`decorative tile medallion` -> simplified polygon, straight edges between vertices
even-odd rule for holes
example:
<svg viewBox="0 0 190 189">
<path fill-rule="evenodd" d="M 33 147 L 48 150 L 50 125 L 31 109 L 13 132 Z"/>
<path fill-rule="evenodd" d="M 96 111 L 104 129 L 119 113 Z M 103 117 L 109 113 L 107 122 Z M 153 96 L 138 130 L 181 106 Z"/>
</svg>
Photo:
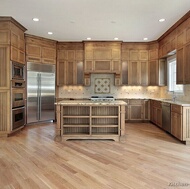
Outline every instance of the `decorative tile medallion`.
<svg viewBox="0 0 190 189">
<path fill-rule="evenodd" d="M 106 94 L 110 93 L 110 78 L 95 78 L 95 87 L 94 92 L 97 93 L 102 94 Z"/>
</svg>

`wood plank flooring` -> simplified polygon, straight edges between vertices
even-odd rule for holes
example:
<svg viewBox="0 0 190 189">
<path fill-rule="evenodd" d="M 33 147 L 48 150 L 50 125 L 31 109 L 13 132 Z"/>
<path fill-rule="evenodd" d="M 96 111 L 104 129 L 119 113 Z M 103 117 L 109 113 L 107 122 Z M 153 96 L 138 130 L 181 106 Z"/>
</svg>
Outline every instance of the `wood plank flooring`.
<svg viewBox="0 0 190 189">
<path fill-rule="evenodd" d="M 0 138 L 0 189 L 92 189 L 162 189 L 181 188 L 186 189 L 190 188 L 190 147 L 183 144 L 168 134 L 151 124 L 145 123 L 126 124 L 126 141 L 121 142 L 117 142 L 105 140 L 75 140 L 58 142 L 54 141 L 55 128 L 55 124 L 51 123 L 47 123 L 27 127 L 20 132 L 8 138 Z"/>
</svg>

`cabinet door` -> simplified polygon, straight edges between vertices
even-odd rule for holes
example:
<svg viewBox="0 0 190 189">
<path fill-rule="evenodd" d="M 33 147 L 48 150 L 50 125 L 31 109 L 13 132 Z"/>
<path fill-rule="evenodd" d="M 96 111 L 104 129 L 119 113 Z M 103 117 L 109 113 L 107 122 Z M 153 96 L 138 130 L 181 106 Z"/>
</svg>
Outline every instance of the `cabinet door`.
<svg viewBox="0 0 190 189">
<path fill-rule="evenodd" d="M 185 47 L 185 54 L 184 69 L 184 84 L 190 84 L 190 43 L 188 43 Z"/>
<path fill-rule="evenodd" d="M 60 86 L 65 84 L 65 77 L 66 63 L 65 61 L 59 61 L 57 64 L 57 75 L 56 73 L 57 77 L 57 85 Z"/>
<path fill-rule="evenodd" d="M 124 85 L 128 85 L 128 61 L 123 61 L 122 64 L 122 84 Z"/>
<path fill-rule="evenodd" d="M 129 85 L 138 85 L 140 84 L 139 79 L 139 61 L 130 61 L 129 64 L 129 77 L 128 79 Z"/>
<path fill-rule="evenodd" d="M 153 106 L 152 118 L 152 122 L 156 124 L 157 124 L 157 107 L 155 107 Z"/>
<path fill-rule="evenodd" d="M 9 56 L 10 52 L 9 53 L 10 49 L 8 46 L 0 46 L 0 89 L 9 89 L 10 85 L 10 58 Z"/>
<path fill-rule="evenodd" d="M 182 49 L 178 49 L 177 52 L 177 76 L 176 80 L 177 79 L 176 83 L 179 84 L 183 84 L 184 82 L 184 71 L 183 73 L 184 67 L 184 48 L 180 48 Z"/>
<path fill-rule="evenodd" d="M 160 59 L 159 62 L 159 86 L 163 86 L 167 85 L 167 63 L 166 59 Z"/>
<path fill-rule="evenodd" d="M 121 64 L 120 60 L 113 60 L 112 63 L 112 71 L 118 74 L 120 74 L 121 70 Z"/>
<path fill-rule="evenodd" d="M 185 29 L 183 30 L 179 33 L 177 35 L 177 48 L 181 48 L 185 43 Z"/>
<path fill-rule="evenodd" d="M 171 112 L 171 134 L 175 136 L 177 138 L 181 140 L 182 140 L 183 137 L 182 136 L 182 115 L 175 112 Z"/>
<path fill-rule="evenodd" d="M 19 58 L 19 50 L 15 47 L 11 46 L 11 60 L 14 61 L 18 62 Z"/>
<path fill-rule="evenodd" d="M 148 50 L 139 50 L 139 60 L 143 60 L 141 61 L 147 60 L 148 61 L 149 54 Z"/>
<path fill-rule="evenodd" d="M 88 72 L 92 72 L 94 70 L 93 65 L 93 60 L 85 60 L 84 71 L 88 73 Z"/>
<path fill-rule="evenodd" d="M 107 60 L 103 61 L 104 60 L 95 60 L 94 63 L 94 71 L 97 72 L 103 72 L 104 74 L 105 70 L 107 72 L 111 72 L 112 70 L 111 65 L 111 61 Z"/>
<path fill-rule="evenodd" d="M 27 44 L 26 47 L 26 58 L 28 62 L 41 62 L 41 47 L 38 45 L 31 44 Z"/>
<path fill-rule="evenodd" d="M 81 61 L 77 61 L 76 64 L 76 75 L 77 73 L 76 80 L 77 80 L 76 83 L 78 85 L 83 85 L 83 80 L 84 76 L 83 69 L 83 62 Z"/>
<path fill-rule="evenodd" d="M 17 33 L 11 32 L 11 46 L 13 46 L 17 48 L 18 48 L 19 39 L 19 35 L 15 34 Z"/>
<path fill-rule="evenodd" d="M 161 127 L 162 127 L 162 109 L 161 108 L 157 108 L 157 125 Z"/>
<path fill-rule="evenodd" d="M 158 61 L 156 60 L 151 60 L 153 61 L 149 61 L 149 85 L 154 86 L 158 85 Z"/>
<path fill-rule="evenodd" d="M 158 59 L 158 49 L 153 49 L 149 51 L 149 59 L 152 60 Z"/>
<path fill-rule="evenodd" d="M 143 106 L 141 105 L 130 105 L 129 110 L 129 119 L 132 120 L 143 120 Z"/>
<path fill-rule="evenodd" d="M 125 106 L 125 119 L 126 121 L 129 120 L 129 106 L 127 106 L 129 105 Z"/>
<path fill-rule="evenodd" d="M 148 100 L 144 100 L 144 120 L 150 120 L 150 101 Z"/>
<path fill-rule="evenodd" d="M 1 111 L 0 116 L 0 135 L 6 134 L 5 135 L 9 132 L 10 132 L 11 128 L 11 111 L 10 113 L 11 108 L 9 107 L 11 107 L 10 100 L 11 99 L 10 96 L 10 90 L 0 90 L 0 113 Z"/>
<path fill-rule="evenodd" d="M 4 44 L 7 45 L 5 44 L 9 45 L 10 43 L 10 31 L 8 30 L 0 30 L 0 44 Z"/>
<path fill-rule="evenodd" d="M 41 48 L 42 52 L 42 63 L 46 63 L 55 64 L 56 62 L 56 49 L 46 47 L 43 47 Z"/>
<path fill-rule="evenodd" d="M 66 75 L 66 85 L 72 85 L 76 84 L 76 72 L 75 65 L 75 61 L 67 61 L 65 73 Z"/>
<path fill-rule="evenodd" d="M 140 71 L 140 85 L 145 86 L 149 85 L 148 84 L 148 61 L 140 61 L 139 65 Z"/>
<path fill-rule="evenodd" d="M 150 121 L 153 122 L 153 100 L 150 100 Z"/>
<path fill-rule="evenodd" d="M 139 60 L 139 50 L 130 50 L 129 55 L 130 60 L 133 60 L 131 61 L 135 60 Z"/>
</svg>

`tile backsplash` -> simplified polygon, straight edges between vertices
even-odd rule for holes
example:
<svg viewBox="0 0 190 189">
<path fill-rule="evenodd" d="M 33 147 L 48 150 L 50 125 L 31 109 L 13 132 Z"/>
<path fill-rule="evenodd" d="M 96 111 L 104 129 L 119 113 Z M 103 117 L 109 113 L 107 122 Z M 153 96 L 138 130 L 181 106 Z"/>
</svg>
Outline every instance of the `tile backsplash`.
<svg viewBox="0 0 190 189">
<path fill-rule="evenodd" d="M 60 87 L 59 86 L 57 95 L 58 94 L 57 98 L 88 98 L 93 95 L 112 95 L 116 98 L 159 98 L 160 96 L 160 87 L 154 86 L 142 87 L 144 86 L 115 86 L 114 83 L 114 74 L 91 74 L 91 86 L 87 87 L 81 86 L 66 86 Z M 98 81 L 108 81 L 110 82 L 110 86 L 109 91 L 108 93 L 97 94 L 96 87 L 96 83 L 94 83 Z M 104 91 L 105 92 L 102 88 L 100 91 Z M 101 86 L 102 85 L 98 86 L 101 87 Z"/>
<path fill-rule="evenodd" d="M 174 94 L 176 96 L 176 100 L 182 101 L 186 101 L 189 102 L 190 100 L 190 85 L 184 85 L 184 92 L 183 94 L 175 93 Z M 172 98 L 173 94 L 173 93 L 172 92 L 168 92 L 167 87 L 161 87 L 160 90 L 160 98 Z"/>
</svg>

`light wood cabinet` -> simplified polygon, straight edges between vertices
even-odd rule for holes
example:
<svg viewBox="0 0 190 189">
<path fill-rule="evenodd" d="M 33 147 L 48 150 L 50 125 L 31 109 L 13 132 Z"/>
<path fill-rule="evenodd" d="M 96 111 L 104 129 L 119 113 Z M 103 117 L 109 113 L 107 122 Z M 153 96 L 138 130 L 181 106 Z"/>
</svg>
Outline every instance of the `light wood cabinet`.
<svg viewBox="0 0 190 189">
<path fill-rule="evenodd" d="M 10 65 L 11 60 L 14 61 L 25 64 L 25 58 L 24 37 L 24 32 L 26 29 L 21 25 L 13 19 L 10 17 L 0 17 L 0 136 L 8 136 L 12 131 L 12 108 L 11 95 L 12 97 L 11 90 L 11 82 L 12 78 L 11 67 L 11 63 Z"/>
<path fill-rule="evenodd" d="M 148 85 L 148 61 L 129 61 L 129 73 L 128 84 L 131 85 L 139 85 L 144 86 Z"/>
<path fill-rule="evenodd" d="M 177 69 L 176 72 L 177 70 L 176 83 L 179 84 L 183 84 L 184 82 L 184 49 L 183 47 L 179 49 L 177 49 L 177 60 L 176 65 L 177 63 L 176 67 L 177 65 Z"/>
<path fill-rule="evenodd" d="M 160 127 L 162 127 L 162 106 L 161 101 L 151 100 L 150 107 L 150 112 L 151 112 L 150 116 L 150 120 L 155 124 Z"/>
<path fill-rule="evenodd" d="M 190 59 L 190 43 L 188 43 L 182 47 L 178 49 L 177 50 L 177 80 L 177 84 L 190 84 L 190 63 L 189 65 Z"/>
<path fill-rule="evenodd" d="M 149 63 L 149 85 L 152 86 L 157 86 L 158 84 L 158 78 L 159 80 L 158 71 L 158 60 L 150 60 Z"/>
<path fill-rule="evenodd" d="M 143 113 L 143 117 L 144 121 L 149 121 L 150 119 L 150 100 L 146 99 L 144 100 L 143 101 L 143 107 L 144 105 Z"/>
<path fill-rule="evenodd" d="M 120 74 L 121 70 L 121 42 L 85 42 L 84 45 L 85 60 L 84 69 L 85 73 L 109 73 L 113 73 Z"/>
<path fill-rule="evenodd" d="M 171 134 L 177 138 L 181 140 L 183 139 L 183 135 L 182 137 L 183 132 L 181 131 L 183 131 L 182 124 L 182 106 L 178 105 L 171 104 Z"/>
<path fill-rule="evenodd" d="M 144 114 L 143 116 L 144 111 L 143 100 L 137 99 L 130 99 L 129 102 L 128 106 L 129 110 L 128 108 L 129 112 L 129 120 L 134 121 L 134 120 L 136 121 L 140 121 L 144 120 Z"/>
<path fill-rule="evenodd" d="M 11 77 L 10 66 L 10 49 L 9 45 L 0 45 L 0 90 L 3 89 L 3 90 L 5 89 L 9 90 L 10 88 L 10 81 Z"/>
<path fill-rule="evenodd" d="M 163 86 L 167 85 L 167 63 L 165 59 L 161 59 L 159 60 L 150 60 L 149 63 L 149 85 L 152 86 Z"/>
<path fill-rule="evenodd" d="M 90 104 L 86 103 L 86 105 L 77 105 L 77 102 L 75 105 L 67 103 L 67 105 L 57 105 L 57 116 L 58 120 L 57 129 L 57 135 L 59 136 L 61 135 L 65 140 L 70 139 L 112 139 L 118 141 L 120 137 L 125 135 L 125 126 L 124 119 L 125 105 L 102 105 Z"/>
<path fill-rule="evenodd" d="M 58 43 L 58 51 L 57 70 L 57 84 L 58 86 L 65 85 L 83 85 L 85 81 L 86 82 L 83 71 L 83 52 L 84 54 L 83 48 L 83 44 L 81 43 Z M 89 83 L 86 83 L 86 85 L 89 85 Z"/>
<path fill-rule="evenodd" d="M 50 64 L 56 64 L 56 41 L 47 39 L 34 36 L 30 35 L 26 35 L 26 61 L 28 62 L 32 62 Z"/>
<path fill-rule="evenodd" d="M 84 56 L 85 54 L 84 60 L 85 58 L 84 65 L 84 72 L 86 76 L 92 73 L 114 73 L 115 75 L 115 85 L 119 86 L 120 84 L 121 86 L 121 42 L 84 42 Z M 85 76 L 85 80 L 87 79 L 88 81 L 91 79 L 86 77 Z M 84 82 L 85 84 L 90 82 Z"/>
<path fill-rule="evenodd" d="M 186 84 L 190 84 L 190 43 L 187 43 L 184 48 L 185 49 L 184 54 L 184 61 L 183 74 L 184 78 L 182 79 L 184 79 L 183 83 Z"/>
</svg>

